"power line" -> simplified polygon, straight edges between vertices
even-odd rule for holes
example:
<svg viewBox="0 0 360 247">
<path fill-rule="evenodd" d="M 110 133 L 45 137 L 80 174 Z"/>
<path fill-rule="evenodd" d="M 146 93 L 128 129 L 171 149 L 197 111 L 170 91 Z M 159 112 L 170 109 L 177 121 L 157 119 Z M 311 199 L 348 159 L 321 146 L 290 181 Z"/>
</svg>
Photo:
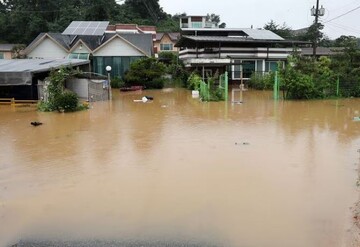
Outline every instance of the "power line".
<svg viewBox="0 0 360 247">
<path fill-rule="evenodd" d="M 346 15 L 359 9 L 360 9 L 360 6 L 357 7 L 345 13 L 333 18 L 329 20 L 324 22 L 325 23 L 327 23 L 342 17 Z"/>
</svg>

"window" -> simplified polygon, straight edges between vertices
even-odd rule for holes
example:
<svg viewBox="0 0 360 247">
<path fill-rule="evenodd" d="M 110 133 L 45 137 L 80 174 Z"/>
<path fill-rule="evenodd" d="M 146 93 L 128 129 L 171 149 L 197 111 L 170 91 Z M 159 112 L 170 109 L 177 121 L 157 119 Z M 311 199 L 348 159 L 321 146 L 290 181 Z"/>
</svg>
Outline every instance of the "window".
<svg viewBox="0 0 360 247">
<path fill-rule="evenodd" d="M 80 59 L 89 60 L 89 53 L 72 53 L 68 55 L 68 59 Z"/>
<path fill-rule="evenodd" d="M 94 72 L 100 74 L 107 75 L 105 68 L 108 65 L 112 67 L 111 74 L 112 77 L 118 77 L 123 78 L 126 71 L 130 68 L 130 64 L 135 61 L 142 58 L 143 57 L 118 57 L 112 56 L 106 57 L 100 56 L 102 57 L 94 57 L 93 56 L 92 61 Z"/>
<path fill-rule="evenodd" d="M 235 65 L 233 67 L 233 79 L 241 79 L 241 70 L 243 72 L 243 76 L 242 76 L 244 79 L 248 79 L 251 77 L 252 73 L 256 71 L 256 61 L 254 60 L 234 60 Z"/>
<path fill-rule="evenodd" d="M 0 52 L 0 59 L 4 59 L 4 53 L 2 52 Z"/>
<path fill-rule="evenodd" d="M 278 68 L 278 62 L 274 61 L 266 61 L 265 64 L 265 71 L 267 72 L 272 71 L 276 71 Z"/>
<path fill-rule="evenodd" d="M 243 73 L 243 78 L 251 78 L 251 76 L 256 70 L 255 71 L 256 66 L 256 62 L 254 61 L 248 61 L 250 60 L 246 61 L 244 60 L 242 61 L 243 65 L 242 63 Z"/>
<path fill-rule="evenodd" d="M 203 23 L 201 22 L 192 22 L 191 26 L 192 24 L 192 28 L 202 28 L 203 27 Z"/>
<path fill-rule="evenodd" d="M 163 51 L 172 51 L 173 49 L 173 44 L 160 44 L 160 50 Z"/>
</svg>

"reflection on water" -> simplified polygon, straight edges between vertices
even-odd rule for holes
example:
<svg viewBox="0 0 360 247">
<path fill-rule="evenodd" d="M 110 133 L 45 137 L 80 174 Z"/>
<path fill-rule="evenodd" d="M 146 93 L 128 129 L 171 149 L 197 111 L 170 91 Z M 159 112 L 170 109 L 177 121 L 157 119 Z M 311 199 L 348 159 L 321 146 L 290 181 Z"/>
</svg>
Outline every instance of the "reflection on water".
<svg viewBox="0 0 360 247">
<path fill-rule="evenodd" d="M 360 146 L 360 122 L 353 122 L 352 117 L 360 115 L 360 99 L 341 100 L 273 102 L 270 92 L 258 92 L 248 91 L 244 93 L 244 105 L 234 105 L 222 102 L 203 103 L 191 98 L 191 92 L 180 89 L 160 91 L 147 91 L 142 93 L 154 97 L 155 101 L 148 103 L 134 103 L 133 99 L 140 99 L 142 94 L 113 92 L 114 102 L 96 102 L 89 111 L 65 114 L 36 112 L 33 108 L 13 108 L 0 105 L 0 130 L 2 146 L 0 153 L 0 245 L 12 244 L 22 238 L 105 239 L 126 239 L 205 242 L 225 246 L 315 246 L 320 247 L 341 246 L 346 238 L 346 232 L 351 226 L 351 207 L 357 198 L 356 187 L 357 150 Z M 31 126 L 30 121 L 40 121 L 45 123 L 38 127 Z"/>
</svg>

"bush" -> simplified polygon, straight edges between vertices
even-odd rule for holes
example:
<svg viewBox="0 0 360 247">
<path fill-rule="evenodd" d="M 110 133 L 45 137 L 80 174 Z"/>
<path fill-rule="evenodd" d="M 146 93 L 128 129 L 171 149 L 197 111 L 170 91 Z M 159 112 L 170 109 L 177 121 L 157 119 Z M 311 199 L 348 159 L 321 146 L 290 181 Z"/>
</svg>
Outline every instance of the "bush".
<svg viewBox="0 0 360 247">
<path fill-rule="evenodd" d="M 164 87 L 166 79 L 164 78 L 157 78 L 152 81 L 147 82 L 146 87 L 146 88 L 157 89 L 162 89 Z"/>
<path fill-rule="evenodd" d="M 77 110 L 79 102 L 79 100 L 77 94 L 71 91 L 66 91 L 56 97 L 54 101 L 54 103 L 56 106 L 56 110 L 61 111 L 69 112 Z"/>
<path fill-rule="evenodd" d="M 125 83 L 120 77 L 116 77 L 112 79 L 111 80 L 111 87 L 114 88 L 119 88 L 124 87 Z"/>
<path fill-rule="evenodd" d="M 275 75 L 274 72 L 269 72 L 265 74 L 257 72 L 254 72 L 251 76 L 251 78 L 249 82 L 249 87 L 254 89 L 261 90 L 269 89 L 273 89 L 275 79 Z"/>
<path fill-rule="evenodd" d="M 158 88 L 162 85 L 161 89 L 164 84 L 164 79 L 161 78 L 165 75 L 165 65 L 159 62 L 153 58 L 143 58 L 132 63 L 128 71 L 125 76 L 125 84 L 128 86 L 140 85 L 144 86 L 149 89 L 154 88 Z"/>
<path fill-rule="evenodd" d="M 187 85 L 188 89 L 193 90 L 199 90 L 200 88 L 200 84 L 202 80 L 202 79 L 199 74 L 195 71 L 191 73 L 187 81 Z"/>
</svg>

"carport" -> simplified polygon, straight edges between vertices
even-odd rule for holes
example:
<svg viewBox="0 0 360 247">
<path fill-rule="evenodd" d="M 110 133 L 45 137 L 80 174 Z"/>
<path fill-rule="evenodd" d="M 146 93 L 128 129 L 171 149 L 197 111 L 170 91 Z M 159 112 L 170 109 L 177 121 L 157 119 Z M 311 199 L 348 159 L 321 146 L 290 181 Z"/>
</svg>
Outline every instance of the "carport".
<svg viewBox="0 0 360 247">
<path fill-rule="evenodd" d="M 71 59 L 14 59 L 12 60 L 0 60 L 0 98 L 30 99 L 35 100 L 39 98 L 37 89 L 38 81 L 44 80 L 49 74 L 51 70 L 69 66 L 74 67 L 79 67 L 84 71 L 88 71 L 90 62 L 89 60 Z"/>
</svg>

